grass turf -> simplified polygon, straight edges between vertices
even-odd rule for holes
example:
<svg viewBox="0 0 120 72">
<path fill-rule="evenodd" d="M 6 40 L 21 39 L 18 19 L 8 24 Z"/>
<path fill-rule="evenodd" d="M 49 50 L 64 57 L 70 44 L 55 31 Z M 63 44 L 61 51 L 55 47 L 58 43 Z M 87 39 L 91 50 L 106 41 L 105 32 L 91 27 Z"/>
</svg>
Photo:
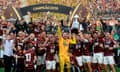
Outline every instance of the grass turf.
<svg viewBox="0 0 120 72">
<path fill-rule="evenodd" d="M 120 72 L 120 68 L 116 67 L 116 72 Z M 4 68 L 0 68 L 0 72 L 4 72 Z M 12 72 L 12 71 L 11 70 L 11 72 Z"/>
</svg>

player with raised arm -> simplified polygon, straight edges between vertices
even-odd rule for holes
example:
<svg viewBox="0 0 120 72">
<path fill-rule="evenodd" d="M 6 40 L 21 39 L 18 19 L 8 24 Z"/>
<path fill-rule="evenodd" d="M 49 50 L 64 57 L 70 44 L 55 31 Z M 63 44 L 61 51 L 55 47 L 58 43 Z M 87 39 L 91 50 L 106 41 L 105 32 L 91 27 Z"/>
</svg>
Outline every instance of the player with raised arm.
<svg viewBox="0 0 120 72">
<path fill-rule="evenodd" d="M 71 43 L 71 44 L 76 44 L 76 38 L 75 38 L 75 34 L 73 34 L 73 37 L 71 38 L 71 35 L 69 35 L 69 33 L 63 32 L 62 34 L 60 26 L 58 25 L 58 36 L 59 36 L 58 44 L 59 44 L 59 60 L 60 60 L 60 72 L 64 72 L 64 65 L 66 64 L 67 65 L 67 71 L 70 72 L 70 56 L 69 56 L 70 54 L 69 54 L 69 44 Z M 71 33 L 70 34 L 71 34 Z"/>
</svg>

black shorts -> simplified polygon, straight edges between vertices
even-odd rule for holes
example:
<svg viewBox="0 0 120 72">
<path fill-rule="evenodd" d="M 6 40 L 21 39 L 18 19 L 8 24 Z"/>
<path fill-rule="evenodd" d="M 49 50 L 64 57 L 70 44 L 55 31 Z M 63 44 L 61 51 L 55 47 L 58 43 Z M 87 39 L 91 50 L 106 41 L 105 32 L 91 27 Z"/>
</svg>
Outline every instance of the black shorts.
<svg viewBox="0 0 120 72">
<path fill-rule="evenodd" d="M 71 29 L 71 33 L 73 33 L 78 34 L 79 32 L 80 31 L 76 28 L 72 28 L 74 29 Z"/>
</svg>

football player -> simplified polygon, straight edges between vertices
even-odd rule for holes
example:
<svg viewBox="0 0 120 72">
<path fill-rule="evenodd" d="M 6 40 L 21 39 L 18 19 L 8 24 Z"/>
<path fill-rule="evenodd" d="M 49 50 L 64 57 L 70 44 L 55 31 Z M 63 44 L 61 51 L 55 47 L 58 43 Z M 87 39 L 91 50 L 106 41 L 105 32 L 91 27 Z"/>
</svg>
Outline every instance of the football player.
<svg viewBox="0 0 120 72">
<path fill-rule="evenodd" d="M 74 33 L 72 38 L 71 35 L 68 35 L 72 33 L 61 32 L 61 29 L 59 25 L 58 26 L 58 30 L 59 42 L 58 40 L 59 48 L 59 53 L 60 67 L 60 72 L 64 72 L 64 66 L 66 63 L 67 67 L 67 71 L 70 72 L 70 59 L 69 46 L 70 42 L 72 44 L 76 44 L 76 39 Z"/>
<path fill-rule="evenodd" d="M 27 48 L 27 51 L 26 49 L 24 55 L 25 53 L 25 62 L 24 60 L 25 64 L 25 71 L 28 72 L 34 72 L 35 71 L 34 68 L 34 64 L 36 63 L 37 57 L 36 59 L 36 54 L 34 50 L 31 48 L 33 47 L 32 44 L 29 44 Z"/>
<path fill-rule="evenodd" d="M 79 71 L 81 72 L 82 70 L 83 63 L 81 62 L 83 62 L 82 59 L 82 42 L 79 35 L 77 35 L 76 38 L 76 42 L 77 42 L 74 48 L 73 49 L 73 55 L 74 55 L 77 62 L 77 67 L 79 67 Z"/>
<path fill-rule="evenodd" d="M 92 72 L 91 63 L 91 50 L 90 52 L 91 48 L 90 50 L 91 46 L 90 48 L 91 44 L 91 41 L 89 40 L 90 38 L 89 34 L 81 34 L 81 38 L 83 43 L 82 46 L 83 44 L 82 49 L 83 55 L 82 60 L 83 58 L 83 64 L 85 71 L 85 72 L 90 71 L 88 72 Z"/>
<path fill-rule="evenodd" d="M 114 65 L 115 63 L 113 55 L 114 55 L 113 52 L 114 48 L 117 48 L 118 44 L 117 43 L 113 38 L 111 34 L 107 32 L 108 33 L 105 33 L 104 47 L 104 61 L 105 71 L 108 72 L 110 71 L 108 70 L 108 68 L 109 70 L 108 65 L 110 65 L 110 67 L 112 71 L 112 72 L 116 72 Z"/>
<path fill-rule="evenodd" d="M 55 55 L 56 51 L 54 42 L 55 40 L 53 35 L 51 34 L 49 34 L 48 36 L 48 40 L 46 37 L 47 42 L 48 41 L 46 45 L 47 45 L 46 48 L 46 68 L 47 72 L 55 72 L 56 70 L 56 66 Z"/>
<path fill-rule="evenodd" d="M 97 68 L 99 72 L 102 72 L 103 67 L 102 69 L 104 55 L 103 41 L 103 36 L 102 38 L 101 34 L 97 33 L 94 33 L 93 36 L 93 57 L 92 61 L 93 65 L 93 72 L 96 72 Z"/>
<path fill-rule="evenodd" d="M 40 72 L 44 67 L 45 69 L 45 62 L 46 52 L 46 48 L 44 42 L 45 44 L 45 40 L 46 34 L 44 31 L 40 33 L 37 39 L 37 46 L 36 50 L 37 58 L 37 72 Z"/>
<path fill-rule="evenodd" d="M 25 56 L 24 58 L 23 46 L 22 45 L 18 45 L 17 48 L 16 56 L 17 54 L 16 58 L 17 56 L 17 72 L 22 72 L 23 71 L 24 72 L 24 60 Z"/>
</svg>

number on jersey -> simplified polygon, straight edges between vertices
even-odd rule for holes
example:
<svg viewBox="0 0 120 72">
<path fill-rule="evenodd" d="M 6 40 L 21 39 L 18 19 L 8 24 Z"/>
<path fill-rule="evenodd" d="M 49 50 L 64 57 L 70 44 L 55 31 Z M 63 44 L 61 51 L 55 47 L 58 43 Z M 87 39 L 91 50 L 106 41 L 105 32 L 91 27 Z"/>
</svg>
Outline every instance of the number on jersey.
<svg viewBox="0 0 120 72">
<path fill-rule="evenodd" d="M 30 62 L 31 60 L 31 53 L 29 53 L 25 55 L 26 57 L 26 61 Z"/>
</svg>

